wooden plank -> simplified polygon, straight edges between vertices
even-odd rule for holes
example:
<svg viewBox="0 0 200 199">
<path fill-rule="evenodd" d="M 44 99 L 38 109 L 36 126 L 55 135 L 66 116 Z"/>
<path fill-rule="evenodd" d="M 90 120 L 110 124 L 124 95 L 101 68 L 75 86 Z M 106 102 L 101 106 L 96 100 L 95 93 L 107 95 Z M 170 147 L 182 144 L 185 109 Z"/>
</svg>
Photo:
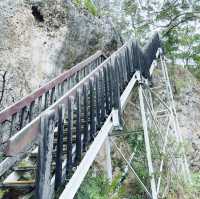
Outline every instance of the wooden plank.
<svg viewBox="0 0 200 199">
<path fill-rule="evenodd" d="M 84 109 L 84 123 L 83 132 L 84 130 L 83 134 L 84 136 L 83 145 L 83 151 L 86 151 L 87 146 L 89 141 L 89 137 L 88 124 L 88 85 L 86 84 L 84 84 L 83 88 L 84 104 L 83 103 Z"/>
<path fill-rule="evenodd" d="M 38 114 L 40 114 L 43 110 L 43 96 L 40 96 L 38 99 Z"/>
<path fill-rule="evenodd" d="M 108 79 L 109 93 L 109 112 L 111 112 L 113 104 L 113 80 L 112 67 L 109 63 L 108 66 Z"/>
<path fill-rule="evenodd" d="M 77 114 L 76 123 L 76 152 L 75 165 L 78 165 L 81 160 L 82 150 L 81 133 L 81 90 L 77 90 L 76 99 L 76 116 Z"/>
<path fill-rule="evenodd" d="M 36 187 L 36 198 L 39 199 L 46 199 L 51 198 L 50 193 L 49 195 L 50 190 L 51 180 L 51 167 L 52 155 L 53 145 L 54 133 L 53 135 L 54 129 L 54 124 L 55 120 L 54 115 L 55 117 L 54 111 L 49 111 L 41 117 L 41 138 L 39 142 L 39 152 L 37 164 L 37 168 Z"/>
<path fill-rule="evenodd" d="M 121 116 L 120 101 L 120 88 L 119 83 L 120 85 L 119 80 L 120 82 L 119 77 L 119 72 L 118 67 L 116 61 L 112 70 L 112 71 L 114 75 L 114 79 L 113 82 L 114 80 L 113 93 L 113 109 L 116 110 L 117 110 L 117 115 L 115 114 L 113 115 L 118 117 L 114 120 L 116 121 L 119 121 L 118 125 L 115 127 L 120 127 L 121 125 Z"/>
<path fill-rule="evenodd" d="M 93 79 L 90 79 L 89 83 L 90 97 L 90 141 L 93 141 L 95 136 L 96 128 L 95 121 L 94 106 L 94 83 Z"/>
<path fill-rule="evenodd" d="M 58 112 L 58 136 L 57 140 L 56 155 L 56 161 L 55 178 L 55 190 L 59 190 L 58 189 L 62 182 L 62 164 L 63 148 L 63 144 L 64 128 L 64 115 L 65 113 L 64 108 L 65 110 L 64 105 L 59 105 Z"/>
<path fill-rule="evenodd" d="M 54 86 L 51 90 L 50 101 L 50 105 L 52 105 L 54 103 L 55 99 L 55 88 Z"/>
<path fill-rule="evenodd" d="M 17 114 L 17 113 L 13 115 L 12 115 L 11 119 L 10 132 L 10 137 L 14 134 L 15 134 L 17 130 L 16 126 Z"/>
<path fill-rule="evenodd" d="M 74 103 L 74 99 L 71 97 L 69 97 L 68 100 L 68 121 L 67 138 L 67 158 L 66 175 L 68 177 L 70 177 L 72 169 L 73 164 L 72 159 L 72 135 L 73 121 L 73 117 Z"/>
<path fill-rule="evenodd" d="M 115 68 L 117 72 L 118 76 L 118 79 L 117 77 L 120 92 L 120 94 L 122 90 L 123 92 L 122 83 L 123 85 L 122 81 L 123 83 L 122 74 L 122 69 L 121 68 L 123 67 L 120 67 L 119 62 L 119 57 L 118 55 L 115 59 Z"/>
<path fill-rule="evenodd" d="M 117 61 L 117 57 L 115 57 L 114 64 L 112 68 L 112 72 L 114 77 L 113 80 L 114 84 L 113 85 L 113 110 L 112 112 L 113 124 L 116 129 L 121 129 L 122 123 L 121 115 L 120 100 L 120 82 L 121 84 L 120 76 L 119 65 Z"/>
<path fill-rule="evenodd" d="M 103 68 L 103 72 L 104 76 L 103 74 L 104 80 L 103 79 L 105 86 L 105 110 L 106 108 L 105 113 L 108 114 L 109 114 L 109 95 L 108 80 L 108 71 L 107 67 L 105 67 Z"/>
<path fill-rule="evenodd" d="M 99 74 L 95 76 L 95 82 L 94 80 L 95 84 L 95 88 L 96 92 L 95 91 L 96 95 L 96 123 L 97 121 L 96 125 L 97 123 L 97 129 L 101 128 L 100 127 L 100 98 L 99 100 L 100 95 L 98 94 L 100 94 L 99 83 Z"/>
<path fill-rule="evenodd" d="M 125 53 L 123 53 L 122 62 L 122 64 L 124 72 L 124 76 L 125 86 L 127 85 L 128 81 L 128 75 L 126 63 L 126 57 Z"/>
<path fill-rule="evenodd" d="M 100 85 L 101 91 L 100 90 L 101 96 L 100 95 L 101 100 L 101 105 L 100 103 L 101 109 L 101 114 L 100 116 L 101 124 L 103 124 L 105 120 L 105 84 L 103 75 L 103 71 L 100 71 L 100 81 L 101 87 Z"/>
<path fill-rule="evenodd" d="M 130 80 L 131 76 L 131 71 L 130 66 L 131 68 L 130 64 L 131 66 L 130 57 L 130 51 L 128 47 L 125 48 L 125 53 L 126 67 L 127 72 L 128 76 L 128 82 Z"/>
<path fill-rule="evenodd" d="M 27 109 L 27 107 L 25 107 L 21 110 L 20 115 L 19 128 L 22 129 L 24 127 L 25 123 L 25 116 Z"/>
<path fill-rule="evenodd" d="M 49 91 L 47 91 L 44 95 L 44 109 L 47 109 L 49 105 Z"/>
<path fill-rule="evenodd" d="M 121 76 L 121 83 L 119 84 L 121 84 L 120 88 L 121 86 L 121 91 L 120 92 L 122 93 L 124 89 L 125 83 L 124 71 L 125 67 L 123 65 L 123 57 L 122 52 L 118 58 L 119 69 Z"/>
<path fill-rule="evenodd" d="M 20 180 L 18 181 L 12 181 L 4 183 L 1 185 L 0 184 L 0 188 L 1 186 L 5 189 L 20 189 L 18 190 L 25 189 L 29 189 L 34 187 L 35 185 L 35 180 Z"/>
<path fill-rule="evenodd" d="M 34 113 L 35 101 L 31 102 L 29 109 L 29 122 L 31 122 L 34 117 Z"/>
</svg>

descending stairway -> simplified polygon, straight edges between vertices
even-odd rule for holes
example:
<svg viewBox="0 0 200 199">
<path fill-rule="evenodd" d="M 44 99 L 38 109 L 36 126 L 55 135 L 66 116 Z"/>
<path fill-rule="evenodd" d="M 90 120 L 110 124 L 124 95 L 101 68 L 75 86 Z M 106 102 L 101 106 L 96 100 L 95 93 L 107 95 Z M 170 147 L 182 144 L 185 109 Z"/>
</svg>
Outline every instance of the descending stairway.
<svg viewBox="0 0 200 199">
<path fill-rule="evenodd" d="M 52 198 L 59 193 L 61 199 L 68 198 L 73 198 L 88 170 L 94 160 L 102 145 L 106 140 L 110 131 L 114 128 L 122 129 L 122 113 L 128 100 L 133 87 L 138 84 L 142 90 L 143 83 L 151 79 L 154 67 L 154 61 L 160 56 L 159 49 L 162 48 L 158 34 L 155 34 L 146 47 L 142 49 L 137 42 L 131 40 L 126 43 L 112 55 L 107 58 L 102 52 L 98 52 L 94 55 L 72 68 L 15 104 L 0 112 L 1 153 L 4 157 L 0 162 L 1 189 L 5 189 L 11 192 L 14 190 L 22 197 L 29 198 L 34 197 L 40 199 Z M 157 199 L 157 194 L 152 190 L 152 198 Z"/>
</svg>

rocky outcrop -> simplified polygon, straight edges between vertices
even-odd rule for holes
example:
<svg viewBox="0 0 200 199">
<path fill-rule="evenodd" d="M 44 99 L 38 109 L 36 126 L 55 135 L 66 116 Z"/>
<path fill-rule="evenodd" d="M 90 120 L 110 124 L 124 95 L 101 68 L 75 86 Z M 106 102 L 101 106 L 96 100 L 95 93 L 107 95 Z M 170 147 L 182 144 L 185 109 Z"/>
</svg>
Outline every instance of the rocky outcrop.
<svg viewBox="0 0 200 199">
<path fill-rule="evenodd" d="M 178 113 L 178 118 L 181 132 L 186 142 L 186 151 L 188 155 L 188 158 L 191 170 L 194 172 L 199 172 L 200 170 L 200 123 L 199 125 L 200 117 L 200 85 L 199 81 L 197 81 L 189 71 L 185 69 L 177 69 L 176 74 L 178 78 L 176 81 L 176 85 L 181 85 L 180 91 L 178 95 L 176 96 L 175 96 Z"/>
<path fill-rule="evenodd" d="M 42 84 L 44 80 L 51 78 L 59 73 L 64 69 L 69 68 L 76 63 L 79 62 L 99 49 L 101 49 L 105 46 L 112 46 L 111 43 L 117 43 L 118 39 L 109 21 L 106 17 L 96 17 L 87 12 L 86 10 L 78 8 L 68 0 L 19 0 L 15 1 L 11 0 L 4 0 L 0 2 L 0 56 L 0 81 L 3 80 L 3 75 L 7 70 L 6 79 L 6 84 L 8 88 L 5 89 L 2 108 L 4 106 L 12 103 Z M 1 81 L 0 82 L 0 91 L 3 90 Z"/>
</svg>

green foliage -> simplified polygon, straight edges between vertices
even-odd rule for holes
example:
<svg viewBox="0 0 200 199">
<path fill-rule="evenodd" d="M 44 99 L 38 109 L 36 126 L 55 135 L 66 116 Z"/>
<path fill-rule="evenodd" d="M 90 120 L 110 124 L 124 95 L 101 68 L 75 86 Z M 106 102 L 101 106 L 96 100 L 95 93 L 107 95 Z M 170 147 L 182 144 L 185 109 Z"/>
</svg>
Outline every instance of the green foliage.
<svg viewBox="0 0 200 199">
<path fill-rule="evenodd" d="M 200 81 L 200 67 L 196 67 L 198 68 L 189 68 L 190 72 Z"/>
<path fill-rule="evenodd" d="M 84 8 L 93 15 L 96 16 L 98 15 L 98 11 L 95 5 L 92 1 L 93 0 L 75 0 L 73 1 L 75 5 L 79 7 L 83 5 Z"/>
<path fill-rule="evenodd" d="M 141 128 L 138 128 L 138 132 L 134 132 L 130 134 L 128 134 L 125 138 L 125 142 L 126 140 L 129 146 L 130 146 L 130 150 L 134 152 L 134 159 L 132 165 L 137 174 L 143 182 L 143 183 L 148 185 L 149 183 L 149 177 L 148 170 L 146 166 L 144 158 L 145 150 L 144 139 L 143 132 L 141 132 Z M 133 188 L 134 192 L 133 196 L 129 197 L 132 199 L 136 199 L 143 198 L 145 194 L 144 190 L 138 182 L 135 183 Z M 126 129 L 127 132 L 131 132 L 131 130 Z"/>
<path fill-rule="evenodd" d="M 114 199 L 118 199 L 123 198 L 123 197 L 125 194 L 125 188 L 123 187 L 121 187 L 115 195 L 113 195 L 115 192 L 118 184 L 121 178 L 121 174 L 118 175 L 114 177 L 113 181 L 110 183 L 103 173 L 104 172 L 99 173 L 97 176 L 93 176 L 92 174 L 92 170 L 90 170 L 84 181 L 81 186 L 76 196 L 76 199 L 110 199 L 110 198 Z"/>
<path fill-rule="evenodd" d="M 137 2 L 135 2 L 131 0 L 125 0 L 123 3 L 123 9 L 127 15 L 131 15 L 135 13 L 136 13 L 138 7 L 136 3 Z"/>
<path fill-rule="evenodd" d="M 136 153 L 136 156 L 144 153 L 145 151 L 143 139 L 144 139 L 143 134 L 141 131 L 140 133 L 141 129 L 142 128 L 138 128 L 138 132 L 134 132 L 130 134 L 128 134 L 125 138 L 131 149 L 133 151 Z M 125 131 L 124 129 L 125 133 L 130 133 L 131 131 L 132 130 L 125 129 Z"/>
<path fill-rule="evenodd" d="M 192 67 L 192 73 L 199 79 L 200 53 L 200 48 L 199 41 L 200 35 L 198 31 L 193 31 L 195 30 L 196 22 L 199 23 L 200 4 L 199 1 L 172 1 L 168 0 L 164 1 L 159 9 L 155 11 L 154 5 L 159 2 L 154 1 L 150 1 L 141 7 L 136 0 L 125 0 L 123 3 L 123 8 L 126 15 L 130 17 L 131 21 L 132 28 L 128 28 L 133 32 L 134 37 L 138 39 L 143 40 L 148 34 L 149 36 L 149 31 L 156 29 L 159 27 L 164 43 L 165 54 L 172 60 L 172 64 L 182 61 L 182 65 L 187 68 Z M 145 15 L 150 15 L 151 17 L 146 18 Z"/>
<path fill-rule="evenodd" d="M 90 0 L 84 0 L 84 5 L 87 10 L 92 14 L 95 16 L 97 16 L 98 12 L 97 14 L 97 9 L 93 2 Z"/>
<path fill-rule="evenodd" d="M 73 3 L 74 1 L 75 5 L 80 6 L 81 4 L 81 0 L 74 0 Z"/>
<path fill-rule="evenodd" d="M 5 189 L 0 189 L 0 198 L 3 198 L 5 195 L 9 190 Z"/>
<path fill-rule="evenodd" d="M 187 183 L 183 181 L 183 178 L 178 178 L 172 177 L 170 189 L 170 191 L 167 196 L 168 199 L 182 198 L 192 199 L 199 198 L 200 196 L 199 189 L 200 191 L 200 173 L 198 172 L 194 172 L 196 173 L 191 173 L 192 183 Z"/>
<path fill-rule="evenodd" d="M 121 174 L 118 174 L 113 180 L 110 186 L 110 191 L 112 194 L 115 190 L 119 182 L 121 177 L 122 177 Z"/>
<path fill-rule="evenodd" d="M 91 171 L 90 171 L 82 184 L 76 198 L 79 199 L 108 199 L 109 191 L 109 187 L 110 187 L 108 179 L 106 178 L 104 174 L 101 174 L 97 176 L 92 176 L 92 175 Z"/>
<path fill-rule="evenodd" d="M 170 20 L 175 16 L 179 15 L 180 13 L 179 5 L 178 4 L 174 4 L 174 2 L 166 1 L 163 5 L 161 10 L 160 11 L 156 16 L 156 20 L 158 21 L 165 20 Z"/>
</svg>

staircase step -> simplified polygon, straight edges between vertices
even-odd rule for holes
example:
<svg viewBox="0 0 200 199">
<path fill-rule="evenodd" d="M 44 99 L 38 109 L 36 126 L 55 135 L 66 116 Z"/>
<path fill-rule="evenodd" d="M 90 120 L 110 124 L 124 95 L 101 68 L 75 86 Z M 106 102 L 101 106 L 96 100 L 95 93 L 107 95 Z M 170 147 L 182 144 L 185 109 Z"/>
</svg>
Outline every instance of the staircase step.
<svg viewBox="0 0 200 199">
<path fill-rule="evenodd" d="M 24 180 L 14 181 L 15 180 L 11 181 L 3 182 L 2 187 L 8 189 L 12 188 L 19 189 L 19 188 L 21 189 L 25 189 L 30 188 L 35 186 L 35 180 Z"/>
</svg>

